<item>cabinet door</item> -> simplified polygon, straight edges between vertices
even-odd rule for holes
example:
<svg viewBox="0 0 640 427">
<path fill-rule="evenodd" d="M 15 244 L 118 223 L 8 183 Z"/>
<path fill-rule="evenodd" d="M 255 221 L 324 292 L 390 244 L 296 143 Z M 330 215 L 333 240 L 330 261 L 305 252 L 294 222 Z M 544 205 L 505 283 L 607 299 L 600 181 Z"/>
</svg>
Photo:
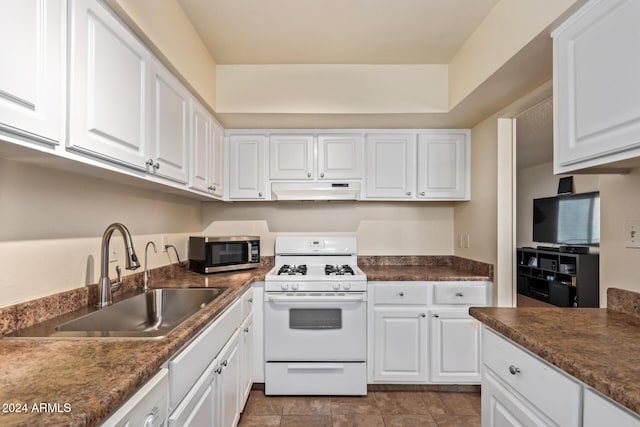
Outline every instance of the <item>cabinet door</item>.
<svg viewBox="0 0 640 427">
<path fill-rule="evenodd" d="M 144 169 L 148 154 L 149 128 L 149 106 L 151 98 L 150 55 L 139 40 L 98 1 L 71 1 L 70 106 L 68 147 Z"/>
<path fill-rule="evenodd" d="M 415 134 L 401 134 L 395 135 L 367 135 L 367 180 L 366 184 L 367 190 L 366 198 L 412 199 L 414 195 L 415 187 L 415 167 L 416 159 Z"/>
<path fill-rule="evenodd" d="M 150 152 L 150 159 L 154 162 L 147 168 L 155 174 L 170 178 L 185 184 L 188 180 L 190 107 L 190 96 L 186 89 L 159 63 L 154 63 L 153 78 L 153 115 L 152 122 L 153 126 L 152 139 L 153 143 Z"/>
<path fill-rule="evenodd" d="M 209 191 L 211 173 L 212 155 L 212 122 L 208 113 L 199 103 L 192 101 L 192 110 L 191 133 L 190 139 L 191 143 L 190 158 L 191 156 L 190 175 L 190 187 L 203 191 Z"/>
<path fill-rule="evenodd" d="M 231 135 L 229 139 L 230 173 L 229 194 L 230 199 L 263 199 L 265 195 L 264 154 L 264 148 L 266 143 L 266 139 L 264 135 Z"/>
<path fill-rule="evenodd" d="M 468 133 L 430 133 L 418 135 L 418 198 L 431 199 L 468 199 L 467 189 L 468 163 L 468 142 Z"/>
<path fill-rule="evenodd" d="M 640 417 L 636 414 L 631 413 L 628 409 L 624 408 L 590 388 L 585 388 L 584 394 L 583 415 L 583 427 L 615 426 L 618 427 L 640 427 Z"/>
<path fill-rule="evenodd" d="M 361 135 L 318 135 L 318 178 L 330 180 L 341 179 L 361 179 L 362 175 L 363 139 Z"/>
<path fill-rule="evenodd" d="M 373 380 L 377 382 L 427 382 L 427 347 L 428 346 L 426 309 L 407 307 L 382 308 L 374 307 Z"/>
<path fill-rule="evenodd" d="M 0 129 L 37 139 L 42 142 L 57 144 L 62 138 L 65 84 L 64 73 L 64 11 L 63 2 L 59 0 L 0 1 L 0 82 Z"/>
<path fill-rule="evenodd" d="M 430 359 L 431 363 L 430 378 L 432 382 L 447 383 L 470 383 L 479 384 L 481 379 L 480 360 L 480 323 L 468 315 L 468 309 L 452 310 L 436 310 L 430 312 L 431 319 L 430 334 Z"/>
<path fill-rule="evenodd" d="M 212 153 L 209 157 L 211 164 L 211 176 L 210 185 L 207 189 L 214 195 L 221 199 L 224 195 L 223 179 L 224 173 L 224 129 L 212 118 Z"/>
<path fill-rule="evenodd" d="M 269 161 L 270 179 L 285 179 L 306 180 L 313 179 L 315 175 L 314 164 L 314 137 L 311 135 L 269 135 Z"/>
<path fill-rule="evenodd" d="M 515 394 L 502 385 L 502 383 L 487 370 L 484 374 L 482 380 L 482 406 L 481 410 L 482 422 L 482 427 L 544 427 L 552 425 L 543 421 L 535 412 L 535 411 L 517 398 Z"/>
<path fill-rule="evenodd" d="M 241 387 L 241 366 L 242 362 L 240 356 L 240 342 L 239 331 L 236 332 L 219 355 L 221 371 L 219 378 L 220 383 L 219 388 L 220 393 L 219 398 L 220 406 L 218 410 L 221 416 L 221 427 L 232 427 L 238 424 L 240 413 L 240 408 L 239 403 L 242 392 Z"/>
<path fill-rule="evenodd" d="M 241 375 L 241 391 L 239 405 L 241 411 L 245 403 L 249 396 L 253 382 L 253 376 L 254 338 L 253 340 L 254 331 L 253 315 L 250 314 L 243 323 L 241 327 L 241 358 L 242 362 Z"/>
<path fill-rule="evenodd" d="M 554 172 L 558 173 L 640 156 L 640 27 L 638 23 L 640 16 L 640 2 L 624 0 L 610 0 L 597 2 L 589 2 L 553 33 L 554 41 Z"/>
</svg>

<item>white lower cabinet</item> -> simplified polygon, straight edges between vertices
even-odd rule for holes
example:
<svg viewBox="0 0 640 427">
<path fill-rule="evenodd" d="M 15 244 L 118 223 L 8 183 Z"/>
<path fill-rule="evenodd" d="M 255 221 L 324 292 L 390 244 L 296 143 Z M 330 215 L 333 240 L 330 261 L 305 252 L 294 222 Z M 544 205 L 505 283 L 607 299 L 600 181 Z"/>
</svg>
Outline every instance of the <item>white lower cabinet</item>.
<svg viewBox="0 0 640 427">
<path fill-rule="evenodd" d="M 628 410 L 602 395 L 593 389 L 586 387 L 584 392 L 583 411 L 583 427 L 597 427 L 604 426 L 629 427 L 640 427 L 640 418 L 637 414 L 633 414 Z"/>
<path fill-rule="evenodd" d="M 369 313 L 369 383 L 405 383 L 422 384 L 426 383 L 479 384 L 481 379 L 480 368 L 480 324 L 468 315 L 469 305 L 486 306 L 491 299 L 492 282 L 370 282 Z"/>
<path fill-rule="evenodd" d="M 253 334 L 244 331 L 251 331 L 252 319 L 250 304 L 253 289 L 250 289 L 233 304 L 168 363 L 170 375 L 170 407 L 169 426 L 181 427 L 186 426 L 231 427 L 236 426 L 253 381 L 251 351 L 253 344 Z"/>
</svg>

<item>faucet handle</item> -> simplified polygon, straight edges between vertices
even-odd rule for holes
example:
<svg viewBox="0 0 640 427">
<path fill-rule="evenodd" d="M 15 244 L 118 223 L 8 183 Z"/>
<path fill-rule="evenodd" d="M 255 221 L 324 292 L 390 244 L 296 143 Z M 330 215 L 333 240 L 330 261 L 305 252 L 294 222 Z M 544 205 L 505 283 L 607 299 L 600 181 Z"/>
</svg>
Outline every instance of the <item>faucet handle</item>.
<svg viewBox="0 0 640 427">
<path fill-rule="evenodd" d="M 115 270 L 116 268 L 117 276 L 117 280 L 115 283 L 111 284 L 111 292 L 119 290 L 122 285 L 122 274 L 121 269 L 119 265 L 116 265 Z"/>
</svg>

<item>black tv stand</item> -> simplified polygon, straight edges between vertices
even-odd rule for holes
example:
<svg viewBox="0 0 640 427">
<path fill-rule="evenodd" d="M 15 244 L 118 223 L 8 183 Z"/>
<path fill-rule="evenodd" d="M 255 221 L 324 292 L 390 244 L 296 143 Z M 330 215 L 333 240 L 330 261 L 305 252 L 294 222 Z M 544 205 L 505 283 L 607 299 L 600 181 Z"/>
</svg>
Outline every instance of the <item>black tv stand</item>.
<svg viewBox="0 0 640 427">
<path fill-rule="evenodd" d="M 560 307 L 599 307 L 599 255 L 593 254 L 560 252 L 558 247 L 548 248 L 539 246 L 535 249 L 531 248 L 517 248 L 517 294 Z"/>
<path fill-rule="evenodd" d="M 539 250 L 550 251 L 555 252 L 559 252 L 560 250 L 560 248 L 559 247 L 545 246 L 537 246 L 536 249 Z"/>
</svg>

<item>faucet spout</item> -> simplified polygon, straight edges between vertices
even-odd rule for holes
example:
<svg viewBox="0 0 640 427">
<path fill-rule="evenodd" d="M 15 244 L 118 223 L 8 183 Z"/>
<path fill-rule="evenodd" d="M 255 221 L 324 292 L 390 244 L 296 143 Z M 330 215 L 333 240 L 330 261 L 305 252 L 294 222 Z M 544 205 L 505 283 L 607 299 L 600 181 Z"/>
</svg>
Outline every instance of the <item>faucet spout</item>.
<svg viewBox="0 0 640 427">
<path fill-rule="evenodd" d="M 101 246 L 101 274 L 98 286 L 98 298 L 97 307 L 101 308 L 112 304 L 112 286 L 108 275 L 109 259 L 109 243 L 114 231 L 118 231 L 122 235 L 126 252 L 125 268 L 131 270 L 139 268 L 140 264 L 134 249 L 130 233 L 126 227 L 120 223 L 113 223 L 107 227 L 103 235 Z"/>
</svg>

